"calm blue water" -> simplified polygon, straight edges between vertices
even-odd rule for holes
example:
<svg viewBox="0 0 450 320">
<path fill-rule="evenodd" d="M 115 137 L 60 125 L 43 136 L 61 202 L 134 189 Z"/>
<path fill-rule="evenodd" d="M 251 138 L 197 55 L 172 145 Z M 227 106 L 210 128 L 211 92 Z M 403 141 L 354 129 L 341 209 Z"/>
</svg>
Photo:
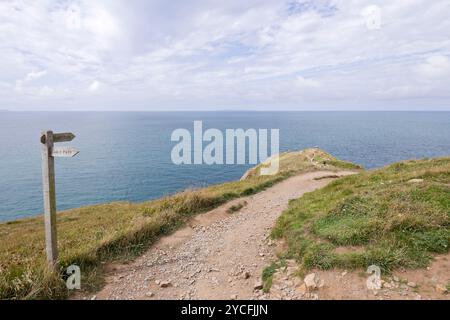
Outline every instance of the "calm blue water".
<svg viewBox="0 0 450 320">
<path fill-rule="evenodd" d="M 280 128 L 280 149 L 284 151 L 317 146 L 340 158 L 361 164 L 367 168 L 379 167 L 392 162 L 406 159 L 450 155 L 450 112 L 238 112 L 181 112 L 175 113 L 101 112 L 69 113 L 47 112 L 0 112 L 0 221 L 41 214 L 42 210 L 40 148 L 39 138 L 41 130 L 49 128 L 56 132 L 69 131 L 76 133 L 77 138 L 69 144 L 79 149 L 81 154 L 71 159 L 58 158 L 56 162 L 57 205 L 60 210 L 91 204 L 120 200 L 141 201 L 167 195 L 183 189 L 238 179 L 249 166 L 237 165 L 195 165 L 177 166 L 171 163 L 170 152 L 175 143 L 170 141 L 171 132 L 177 128 L 186 128 L 192 131 L 194 120 L 202 120 L 205 128 L 256 128 Z"/>
</svg>

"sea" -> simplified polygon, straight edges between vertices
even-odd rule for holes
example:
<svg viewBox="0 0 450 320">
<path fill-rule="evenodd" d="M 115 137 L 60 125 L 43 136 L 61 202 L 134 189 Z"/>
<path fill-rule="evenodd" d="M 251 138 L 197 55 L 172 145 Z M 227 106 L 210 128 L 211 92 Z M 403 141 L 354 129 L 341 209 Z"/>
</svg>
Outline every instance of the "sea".
<svg viewBox="0 0 450 320">
<path fill-rule="evenodd" d="M 42 131 L 72 132 L 77 136 L 73 141 L 59 144 L 76 148 L 80 153 L 72 158 L 59 158 L 55 159 L 57 206 L 58 211 L 87 205 L 116 201 L 127 201 L 138 202 L 166 196 L 188 188 L 196 188 L 238 179 L 252 164 L 216 165 L 177 165 L 172 162 L 171 151 L 177 142 L 171 141 L 172 131 L 181 128 L 193 132 L 194 121 L 202 121 L 204 129 L 215 128 L 223 132 L 227 129 L 279 129 L 279 151 L 297 150 L 312 147 L 318 147 L 341 159 L 357 163 L 368 169 L 378 168 L 397 161 L 450 155 L 450 112 L 232 112 L 219 111 L 211 112 L 16 112 L 0 111 L 0 222 L 39 215 L 43 212 L 40 135 Z"/>
</svg>

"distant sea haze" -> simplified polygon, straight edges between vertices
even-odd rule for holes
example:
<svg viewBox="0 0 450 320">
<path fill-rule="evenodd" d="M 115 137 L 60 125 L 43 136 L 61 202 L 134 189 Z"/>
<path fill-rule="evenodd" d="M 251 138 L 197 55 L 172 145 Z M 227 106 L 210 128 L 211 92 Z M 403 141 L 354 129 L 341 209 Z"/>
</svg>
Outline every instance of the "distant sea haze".
<svg viewBox="0 0 450 320">
<path fill-rule="evenodd" d="M 72 142 L 63 144 L 77 148 L 80 152 L 77 157 L 68 159 L 56 159 L 56 185 L 58 210 L 114 201 L 142 201 L 156 198 L 192 187 L 199 187 L 239 179 L 251 165 L 176 165 L 171 162 L 171 151 L 175 143 L 170 141 L 171 133 L 178 128 L 193 129 L 194 120 L 201 120 L 205 129 L 216 128 L 224 131 L 228 129 L 280 129 L 280 151 L 296 150 L 317 146 L 341 159 L 358 163 L 369 169 L 380 167 L 399 160 L 450 155 L 450 112 L 166 112 L 2 112 L 0 116 L 0 167 L 0 220 L 9 220 L 41 214 L 43 205 L 41 183 L 40 132 L 47 129 L 57 132 L 74 132 L 77 137 Z"/>
</svg>

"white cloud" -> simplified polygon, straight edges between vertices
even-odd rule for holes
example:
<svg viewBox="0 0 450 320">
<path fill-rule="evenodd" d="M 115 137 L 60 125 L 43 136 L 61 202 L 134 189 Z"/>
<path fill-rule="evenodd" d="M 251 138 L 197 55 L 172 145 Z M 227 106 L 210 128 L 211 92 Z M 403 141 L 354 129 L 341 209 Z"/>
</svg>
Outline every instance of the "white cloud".
<svg viewBox="0 0 450 320">
<path fill-rule="evenodd" d="M 47 70 L 42 70 L 40 71 L 34 71 L 30 72 L 22 79 L 20 79 L 16 80 L 15 84 L 15 88 L 16 92 L 23 93 L 24 91 L 24 86 L 30 85 L 29 84 L 29 83 L 34 81 L 43 77 L 47 74 Z"/>
<path fill-rule="evenodd" d="M 9 84 L 0 86 L 0 101 L 15 101 L 20 105 L 48 108 L 55 97 L 71 97 L 53 104 L 55 108 L 70 108 L 73 104 L 94 106 L 99 109 L 113 109 L 128 106 L 139 108 L 188 109 L 238 107 L 271 108 L 337 108 L 361 101 L 385 109 L 392 105 L 409 104 L 413 98 L 425 108 L 444 105 L 449 109 L 450 95 L 444 85 L 449 76 L 450 40 L 448 36 L 450 3 L 445 0 L 430 1 L 422 0 L 399 1 L 333 0 L 302 1 L 254 0 L 244 1 L 234 0 L 214 4 L 203 0 L 175 3 L 164 1 L 79 0 L 30 2 L 16 0 L 0 2 L 0 83 Z M 375 15 L 381 15 L 376 30 L 368 30 L 368 24 Z M 309 105 L 301 105 L 298 101 L 307 101 Z"/>
<path fill-rule="evenodd" d="M 428 78 L 438 78 L 450 75 L 450 60 L 448 57 L 441 55 L 433 55 L 426 59 L 425 63 L 420 64 L 417 68 L 418 73 L 422 76 Z"/>
<path fill-rule="evenodd" d="M 298 76 L 296 80 L 296 83 L 299 88 L 304 89 L 311 89 L 320 87 L 320 82 L 317 81 L 313 79 L 307 79 L 303 77 L 299 76 Z"/>
<path fill-rule="evenodd" d="M 47 86 L 42 87 L 39 91 L 39 95 L 44 96 L 52 96 L 55 92 L 55 90 L 54 89 Z"/>
<path fill-rule="evenodd" d="M 45 70 L 41 70 L 43 71 L 37 71 L 28 73 L 26 76 L 24 81 L 30 81 L 41 78 L 47 74 L 47 71 Z"/>
<path fill-rule="evenodd" d="M 421 98 L 425 95 L 429 93 L 430 89 L 426 87 L 422 86 L 400 86 L 396 87 L 393 87 L 383 91 L 376 91 L 375 94 L 383 99 L 395 99 L 416 98 Z"/>
<path fill-rule="evenodd" d="M 88 89 L 91 92 L 96 92 L 100 89 L 101 85 L 99 81 L 93 81 L 90 85 Z"/>
</svg>

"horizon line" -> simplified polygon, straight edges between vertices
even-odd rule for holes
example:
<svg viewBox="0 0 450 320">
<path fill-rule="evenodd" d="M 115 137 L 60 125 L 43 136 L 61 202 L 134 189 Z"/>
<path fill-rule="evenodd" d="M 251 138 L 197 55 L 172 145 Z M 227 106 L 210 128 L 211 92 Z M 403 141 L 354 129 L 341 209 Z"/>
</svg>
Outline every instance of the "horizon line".
<svg viewBox="0 0 450 320">
<path fill-rule="evenodd" d="M 379 109 L 365 110 L 343 109 L 338 109 L 312 110 L 308 109 L 304 110 L 292 110 L 288 109 L 276 110 L 271 109 L 265 110 L 256 110 L 252 109 L 236 110 L 221 109 L 213 110 L 193 109 L 187 110 L 176 109 L 170 110 L 162 110 L 158 109 L 154 110 L 143 110 L 139 109 L 131 110 L 115 110 L 111 109 L 99 110 L 95 109 L 77 110 L 72 109 L 66 110 L 30 110 L 32 109 L 16 110 L 0 109 L 0 112 L 67 112 L 163 112 L 167 113 L 178 112 L 450 112 L 450 109 L 446 110 L 438 109 L 424 110 L 426 109 Z"/>
</svg>

